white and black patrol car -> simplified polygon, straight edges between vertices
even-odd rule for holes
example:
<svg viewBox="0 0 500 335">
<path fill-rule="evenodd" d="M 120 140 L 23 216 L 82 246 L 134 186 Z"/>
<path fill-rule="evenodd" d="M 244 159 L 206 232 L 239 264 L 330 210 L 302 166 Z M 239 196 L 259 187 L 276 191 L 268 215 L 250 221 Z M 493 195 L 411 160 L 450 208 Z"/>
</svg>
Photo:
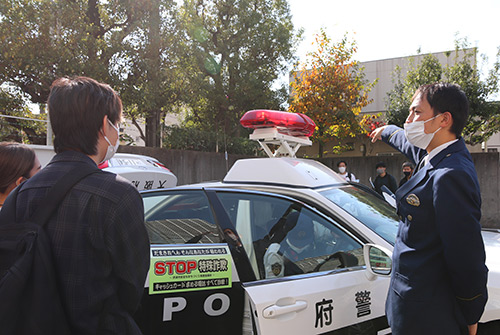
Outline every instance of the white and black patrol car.
<svg viewBox="0 0 500 335">
<path fill-rule="evenodd" d="M 139 190 L 144 190 L 168 188 L 173 187 L 177 185 L 177 177 L 164 165 L 156 159 L 152 157 L 142 155 L 122 153 L 116 153 L 112 158 L 100 164 L 99 169 L 117 174 L 127 179 Z M 53 146 L 35 145 L 29 145 L 35 152 L 41 163 L 42 167 L 49 163 L 55 154 Z"/>
<path fill-rule="evenodd" d="M 307 137 L 314 129 L 314 123 L 304 115 L 271 111 L 250 111 L 242 119 L 242 125 L 256 128 L 251 138 L 257 140 L 271 157 L 241 160 L 236 162 L 222 182 L 182 186 L 167 190 L 144 191 L 145 218 L 151 241 L 151 265 L 140 310 L 136 318 L 144 334 L 390 334 L 384 310 L 391 269 L 391 254 L 399 221 L 393 208 L 376 193 L 360 184 L 351 184 L 317 161 L 293 158 L 299 146 L 311 144 Z M 482 333 L 498 334 L 500 323 L 500 233 L 484 232 L 490 278 L 489 301 L 482 319 Z M 279 146 L 273 153 L 270 144 Z"/>
</svg>

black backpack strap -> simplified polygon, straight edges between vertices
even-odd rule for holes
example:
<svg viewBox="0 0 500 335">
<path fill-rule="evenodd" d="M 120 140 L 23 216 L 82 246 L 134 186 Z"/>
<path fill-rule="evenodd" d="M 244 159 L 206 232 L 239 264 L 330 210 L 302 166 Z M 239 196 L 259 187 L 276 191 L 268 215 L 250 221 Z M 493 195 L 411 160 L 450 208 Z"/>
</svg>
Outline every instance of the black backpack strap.
<svg viewBox="0 0 500 335">
<path fill-rule="evenodd" d="M 40 203 L 32 216 L 32 221 L 44 226 L 47 221 L 57 208 L 65 196 L 73 186 L 88 175 L 101 171 L 97 166 L 93 167 L 89 165 L 82 165 L 73 169 L 66 174 L 54 184 L 44 199 Z"/>
</svg>

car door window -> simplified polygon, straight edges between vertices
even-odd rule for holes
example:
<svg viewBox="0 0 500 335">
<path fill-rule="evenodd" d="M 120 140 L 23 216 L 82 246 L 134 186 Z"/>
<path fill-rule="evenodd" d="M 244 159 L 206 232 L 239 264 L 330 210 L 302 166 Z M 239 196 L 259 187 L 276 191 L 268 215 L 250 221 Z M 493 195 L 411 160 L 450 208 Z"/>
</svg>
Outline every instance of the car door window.
<svg viewBox="0 0 500 335">
<path fill-rule="evenodd" d="M 175 192 L 167 192 L 148 194 L 143 194 L 143 199 L 145 211 L 145 222 L 149 235 L 151 244 L 182 244 L 205 243 L 221 243 L 223 239 L 215 223 L 209 203 L 204 192 L 200 191 L 177 191 Z"/>
<path fill-rule="evenodd" d="M 328 219 L 299 203 L 283 198 L 259 194 L 224 192 L 218 192 L 219 197 L 234 224 L 250 260 L 257 277 L 261 279 L 281 277 L 314 272 L 326 271 L 364 265 L 362 250 L 362 245 L 346 232 L 335 222 Z"/>
</svg>

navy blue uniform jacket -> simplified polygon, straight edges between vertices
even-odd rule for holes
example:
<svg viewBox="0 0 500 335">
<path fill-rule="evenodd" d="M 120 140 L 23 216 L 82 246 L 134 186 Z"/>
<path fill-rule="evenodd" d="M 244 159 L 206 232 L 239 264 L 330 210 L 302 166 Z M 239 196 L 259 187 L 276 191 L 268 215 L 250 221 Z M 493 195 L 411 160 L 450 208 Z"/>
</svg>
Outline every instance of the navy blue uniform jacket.
<svg viewBox="0 0 500 335">
<path fill-rule="evenodd" d="M 479 184 L 471 156 L 465 146 L 464 140 L 461 138 L 435 156 L 396 192 L 397 210 L 401 220 L 393 253 L 393 269 L 386 307 L 387 318 L 394 334 L 458 334 L 468 326 L 479 321 L 487 300 L 487 268 L 485 264 L 485 252 L 479 220 L 481 215 L 480 208 L 481 204 Z M 401 128 L 389 125 L 383 132 L 382 137 L 383 141 L 398 149 L 416 164 L 427 154 L 425 150 L 419 149 L 408 142 Z"/>
</svg>

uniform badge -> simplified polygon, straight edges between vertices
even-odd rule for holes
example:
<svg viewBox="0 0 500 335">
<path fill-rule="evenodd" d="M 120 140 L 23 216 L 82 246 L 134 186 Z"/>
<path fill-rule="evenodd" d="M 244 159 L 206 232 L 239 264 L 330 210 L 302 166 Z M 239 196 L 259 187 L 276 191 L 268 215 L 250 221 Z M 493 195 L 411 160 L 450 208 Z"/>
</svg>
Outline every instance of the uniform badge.
<svg viewBox="0 0 500 335">
<path fill-rule="evenodd" d="M 277 276 L 281 273 L 282 267 L 283 266 L 279 263 L 275 263 L 271 265 L 272 271 L 275 276 Z"/>
<path fill-rule="evenodd" d="M 420 206 L 420 201 L 418 197 L 414 194 L 410 194 L 406 199 L 407 203 L 413 206 L 417 206 L 416 207 Z"/>
</svg>

